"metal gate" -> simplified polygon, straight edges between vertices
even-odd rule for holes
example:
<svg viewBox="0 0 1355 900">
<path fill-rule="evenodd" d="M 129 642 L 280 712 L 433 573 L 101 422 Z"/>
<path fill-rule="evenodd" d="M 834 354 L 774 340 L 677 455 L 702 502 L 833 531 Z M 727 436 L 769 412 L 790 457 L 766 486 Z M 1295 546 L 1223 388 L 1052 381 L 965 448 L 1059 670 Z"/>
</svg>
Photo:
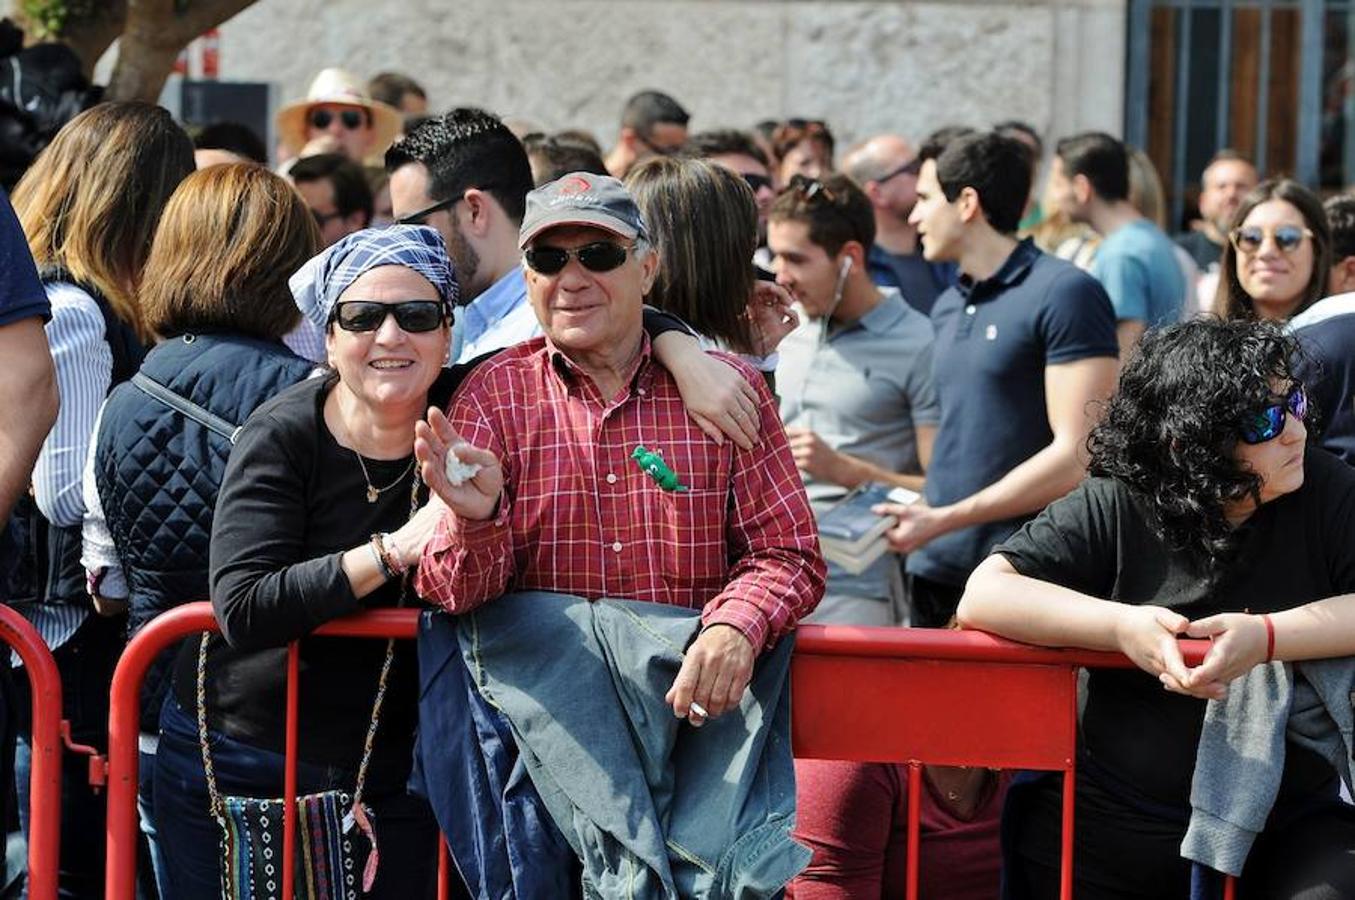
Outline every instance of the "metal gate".
<svg viewBox="0 0 1355 900">
<path fill-rule="evenodd" d="M 1355 47 L 1355 4 L 1350 0 L 1129 0 L 1125 136 L 1152 157 L 1170 193 L 1172 229 L 1182 227 L 1182 212 L 1194 197 L 1201 171 L 1215 151 L 1228 146 L 1251 157 L 1262 174 L 1287 174 L 1329 193 L 1355 183 L 1355 73 L 1351 52 Z"/>
</svg>

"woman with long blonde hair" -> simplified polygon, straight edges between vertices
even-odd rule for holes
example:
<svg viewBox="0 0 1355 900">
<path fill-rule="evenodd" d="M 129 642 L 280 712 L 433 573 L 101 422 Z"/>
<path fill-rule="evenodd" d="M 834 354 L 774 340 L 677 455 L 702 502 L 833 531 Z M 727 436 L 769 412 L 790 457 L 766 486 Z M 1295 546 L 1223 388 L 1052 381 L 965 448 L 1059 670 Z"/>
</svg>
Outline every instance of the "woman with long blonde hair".
<svg viewBox="0 0 1355 900">
<path fill-rule="evenodd" d="M 82 474 L 98 410 L 111 387 L 131 377 L 141 362 L 150 333 L 137 304 L 141 275 L 162 209 L 178 183 L 194 169 L 192 142 L 165 110 L 147 103 L 105 103 L 82 113 L 65 126 L 18 183 L 12 199 L 51 304 L 52 318 L 46 327 L 62 401 L 57 420 L 41 451 L 34 472 L 33 502 L 16 511 L 15 527 L 33 564 L 16 600 L 34 601 L 20 606 L 54 651 L 63 680 L 64 711 L 77 742 L 105 746 L 108 686 L 124 637 L 125 619 L 90 615 L 84 570 L 81 565 Z M 61 885 L 63 896 L 97 897 L 103 894 L 103 801 L 91 793 L 82 761 L 68 756 L 63 778 Z M 27 826 L 29 747 L 21 732 L 16 767 L 22 824 Z"/>
</svg>

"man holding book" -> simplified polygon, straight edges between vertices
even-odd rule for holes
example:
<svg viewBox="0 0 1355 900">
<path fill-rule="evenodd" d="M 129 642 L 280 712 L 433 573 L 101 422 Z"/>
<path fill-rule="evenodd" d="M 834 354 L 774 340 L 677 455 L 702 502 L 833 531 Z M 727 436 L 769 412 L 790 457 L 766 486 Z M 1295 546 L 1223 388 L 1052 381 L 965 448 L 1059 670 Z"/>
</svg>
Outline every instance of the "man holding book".
<svg viewBox="0 0 1355 900">
<path fill-rule="evenodd" d="M 782 342 L 776 376 L 791 448 L 821 527 L 835 521 L 843 530 L 831 536 L 825 528 L 824 553 L 830 557 L 827 593 L 810 621 L 878 625 L 901 622 L 902 580 L 897 558 L 885 552 L 883 532 L 891 522 L 870 511 L 893 488 L 920 491 L 940 414 L 931 379 L 932 328 L 927 318 L 912 308 L 897 289 L 875 287 L 865 261 L 876 234 L 871 202 L 849 178 L 836 175 L 817 180 L 795 178 L 770 211 L 769 240 L 778 282 L 791 292 L 802 309 L 801 325 Z"/>
</svg>

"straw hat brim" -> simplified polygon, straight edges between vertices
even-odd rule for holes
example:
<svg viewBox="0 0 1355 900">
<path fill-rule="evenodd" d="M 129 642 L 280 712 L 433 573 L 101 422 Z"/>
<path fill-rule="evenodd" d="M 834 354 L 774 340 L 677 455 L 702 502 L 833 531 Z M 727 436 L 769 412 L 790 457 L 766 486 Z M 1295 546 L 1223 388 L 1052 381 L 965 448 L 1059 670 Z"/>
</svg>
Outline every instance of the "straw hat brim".
<svg viewBox="0 0 1355 900">
<path fill-rule="evenodd" d="M 342 98 L 306 100 L 288 105 L 279 111 L 275 120 L 279 138 L 290 153 L 299 154 L 307 142 L 307 118 L 309 110 L 314 106 L 324 104 L 353 106 L 367 109 L 371 113 L 374 135 L 370 153 L 378 155 L 391 145 L 403 127 L 403 117 L 396 109 L 382 102 L 346 97 Z"/>
</svg>

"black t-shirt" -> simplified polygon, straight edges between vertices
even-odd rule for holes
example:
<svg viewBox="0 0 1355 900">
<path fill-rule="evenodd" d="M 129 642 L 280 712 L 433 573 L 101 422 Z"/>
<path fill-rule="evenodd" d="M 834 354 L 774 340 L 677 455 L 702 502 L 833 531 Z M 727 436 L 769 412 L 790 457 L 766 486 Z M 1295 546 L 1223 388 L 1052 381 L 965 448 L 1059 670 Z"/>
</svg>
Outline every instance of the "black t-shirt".
<svg viewBox="0 0 1355 900">
<path fill-rule="evenodd" d="M 1203 231 L 1193 230 L 1181 233 L 1175 236 L 1176 244 L 1186 250 L 1199 268 L 1201 272 L 1207 272 L 1219 265 L 1223 247 L 1213 242 Z"/>
<path fill-rule="evenodd" d="M 1355 472 L 1330 454 L 1310 448 L 1305 455 L 1305 482 L 1300 489 L 1263 505 L 1240 529 L 1233 560 L 1216 580 L 1186 553 L 1169 547 L 1156 529 L 1156 519 L 1145 499 L 1120 481 L 1091 477 L 996 548 L 1020 573 L 1098 597 L 1135 605 L 1160 605 L 1193 619 L 1228 611 L 1272 612 L 1355 590 Z M 1098 764 L 1158 802 L 1179 807 L 1187 804 L 1206 702 L 1165 691 L 1155 679 L 1138 669 L 1091 671 L 1082 726 L 1084 749 Z M 1310 755 L 1288 755 L 1281 798 L 1330 783 L 1334 773 Z"/>
</svg>

